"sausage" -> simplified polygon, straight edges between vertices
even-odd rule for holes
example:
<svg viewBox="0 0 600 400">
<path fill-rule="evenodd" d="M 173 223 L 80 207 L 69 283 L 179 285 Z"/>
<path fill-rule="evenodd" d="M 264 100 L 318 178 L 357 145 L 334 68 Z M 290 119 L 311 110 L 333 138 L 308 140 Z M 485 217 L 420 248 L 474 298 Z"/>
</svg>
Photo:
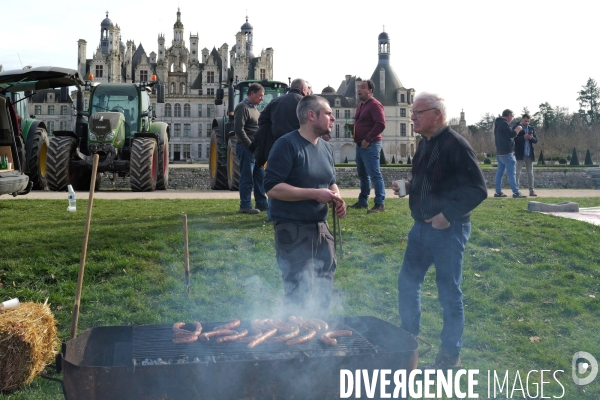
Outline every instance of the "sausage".
<svg viewBox="0 0 600 400">
<path fill-rule="evenodd" d="M 200 335 L 190 331 L 182 329 L 181 329 L 173 333 L 173 338 L 182 338 L 187 337 L 194 336 L 198 337 Z"/>
<path fill-rule="evenodd" d="M 221 343 L 230 341 L 234 341 L 242 338 L 248 335 L 248 330 L 244 330 L 240 332 L 240 333 L 232 335 L 219 337 L 216 340 L 217 343 Z"/>
<path fill-rule="evenodd" d="M 251 336 L 246 336 L 242 338 L 237 340 L 237 342 L 242 343 L 249 343 L 258 338 L 264 334 L 260 331 L 255 331 L 257 332 L 255 335 Z"/>
<path fill-rule="evenodd" d="M 333 346 L 337 345 L 337 339 L 336 341 L 335 337 L 349 336 L 352 336 L 352 331 L 346 330 L 336 330 L 338 331 L 333 331 L 327 332 L 321 336 L 321 340 L 324 344 Z"/>
<path fill-rule="evenodd" d="M 233 335 L 239 333 L 236 331 L 225 329 L 221 329 L 223 330 L 211 331 L 203 333 L 198 338 L 202 341 L 209 341 L 210 338 L 216 336 Z"/>
<path fill-rule="evenodd" d="M 182 329 L 185 325 L 185 322 L 176 322 L 173 326 L 172 328 L 174 332 L 175 332 Z"/>
<path fill-rule="evenodd" d="M 241 325 L 241 321 L 238 319 L 234 319 L 229 322 L 229 323 L 213 328 L 213 332 L 214 331 L 225 329 L 230 329 L 238 327 Z"/>
<path fill-rule="evenodd" d="M 327 331 L 329 327 L 329 325 L 324 321 L 320 319 L 313 319 L 311 320 L 317 323 L 322 327 L 320 328 L 324 331 Z"/>
<path fill-rule="evenodd" d="M 273 336 L 272 342 L 280 342 L 289 340 L 294 338 L 299 335 L 300 331 L 298 327 L 294 327 L 294 328 L 291 332 L 281 335 L 274 337 Z"/>
<path fill-rule="evenodd" d="M 198 340 L 198 336 L 194 335 L 190 335 L 186 337 L 182 337 L 174 338 L 173 341 L 174 344 L 179 344 L 192 343 Z"/>
<path fill-rule="evenodd" d="M 267 339 L 273 336 L 277 333 L 277 329 L 273 329 L 266 332 L 257 338 L 255 339 L 247 345 L 247 348 L 253 348 L 260 344 L 264 343 Z"/>
<path fill-rule="evenodd" d="M 251 322 L 251 325 L 254 330 L 259 331 L 265 330 L 265 323 L 269 320 L 267 319 L 256 319 Z"/>
<path fill-rule="evenodd" d="M 309 331 L 311 329 L 316 331 L 320 331 L 322 329 L 320 324 L 315 320 L 311 319 L 304 319 L 303 322 L 304 322 L 304 326 L 308 327 Z"/>
<path fill-rule="evenodd" d="M 173 326 L 173 338 L 185 338 L 189 336 L 196 336 L 196 338 L 201 334 L 202 330 L 202 326 L 200 322 L 195 321 L 191 324 L 195 327 L 195 331 L 191 331 L 183 328 L 186 324 L 182 322 L 175 323 Z"/>
<path fill-rule="evenodd" d="M 308 333 L 300 337 L 290 340 L 286 341 L 286 345 L 290 346 L 299 344 L 307 342 L 314 338 L 316 335 L 316 331 L 312 328 Z"/>
</svg>

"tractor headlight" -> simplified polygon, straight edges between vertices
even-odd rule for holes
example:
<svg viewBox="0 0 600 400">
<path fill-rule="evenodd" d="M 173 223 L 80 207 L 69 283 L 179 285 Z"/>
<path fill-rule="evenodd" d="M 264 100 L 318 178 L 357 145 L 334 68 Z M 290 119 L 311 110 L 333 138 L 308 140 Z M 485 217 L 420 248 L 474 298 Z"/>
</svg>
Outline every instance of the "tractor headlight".
<svg viewBox="0 0 600 400">
<path fill-rule="evenodd" d="M 115 131 L 111 132 L 106 135 L 104 140 L 107 141 L 112 141 L 115 135 Z"/>
<path fill-rule="evenodd" d="M 94 133 L 90 131 L 89 134 L 89 139 L 95 141 L 97 141 L 97 137 Z"/>
</svg>

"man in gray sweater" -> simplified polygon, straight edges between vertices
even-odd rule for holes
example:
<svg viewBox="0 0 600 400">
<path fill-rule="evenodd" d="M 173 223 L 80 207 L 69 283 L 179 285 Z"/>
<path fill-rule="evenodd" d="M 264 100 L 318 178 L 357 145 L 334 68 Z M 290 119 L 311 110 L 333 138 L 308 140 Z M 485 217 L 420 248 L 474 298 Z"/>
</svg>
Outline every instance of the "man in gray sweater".
<svg viewBox="0 0 600 400">
<path fill-rule="evenodd" d="M 262 165 L 255 165 L 255 161 L 253 153 L 248 148 L 254 140 L 254 135 L 258 128 L 258 119 L 260 114 L 256 107 L 263 100 L 264 94 L 264 89 L 262 85 L 255 83 L 248 87 L 248 97 L 238 104 L 234 111 L 234 129 L 237 140 L 236 151 L 240 166 L 239 192 L 240 198 L 240 206 L 239 213 L 254 214 L 267 210 L 267 200 L 263 186 L 264 170 Z M 251 195 L 254 188 L 256 208 L 252 207 Z"/>
</svg>

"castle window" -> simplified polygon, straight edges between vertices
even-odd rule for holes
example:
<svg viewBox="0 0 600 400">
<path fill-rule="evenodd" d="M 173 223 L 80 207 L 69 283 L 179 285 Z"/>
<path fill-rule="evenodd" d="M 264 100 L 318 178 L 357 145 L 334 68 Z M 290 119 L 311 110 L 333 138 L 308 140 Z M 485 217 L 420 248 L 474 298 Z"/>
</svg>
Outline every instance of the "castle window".
<svg viewBox="0 0 600 400">
<path fill-rule="evenodd" d="M 41 115 L 42 113 L 42 109 L 41 105 L 35 105 L 35 109 L 34 113 L 37 115 Z"/>
<path fill-rule="evenodd" d="M 209 137 L 211 136 L 212 126 L 212 124 L 211 123 L 207 123 L 206 125 L 206 129 L 207 135 L 205 136 Z"/>
<path fill-rule="evenodd" d="M 201 119 L 202 115 L 202 104 L 198 104 L 198 117 L 200 117 Z"/>
<path fill-rule="evenodd" d="M 406 135 L 406 125 L 405 123 L 401 123 L 400 126 L 400 133 L 402 137 L 405 137 Z"/>
<path fill-rule="evenodd" d="M 414 136 L 414 125 L 412 124 L 410 125 L 411 131 L 411 136 Z"/>
<path fill-rule="evenodd" d="M 334 103 L 334 107 L 340 107 L 341 105 L 340 99 L 335 99 Z"/>
<path fill-rule="evenodd" d="M 185 104 L 184 107 L 184 117 L 190 117 L 191 115 L 191 111 L 190 104 Z"/>
<path fill-rule="evenodd" d="M 335 137 L 338 138 L 339 138 L 340 128 L 339 124 L 336 124 L 335 127 Z"/>
<path fill-rule="evenodd" d="M 166 103 L 164 108 L 165 112 L 165 117 L 171 117 L 172 115 L 171 111 L 172 109 L 171 105 L 170 103 Z"/>
<path fill-rule="evenodd" d="M 60 115 L 67 115 L 67 106 L 62 104 L 61 109 Z"/>
<path fill-rule="evenodd" d="M 215 92 L 215 89 L 213 88 L 207 88 L 207 96 L 214 96 Z"/>
<path fill-rule="evenodd" d="M 405 108 L 401 108 L 400 111 L 400 116 L 402 117 L 406 117 L 406 110 Z"/>
<path fill-rule="evenodd" d="M 53 105 L 49 105 L 48 108 L 48 115 L 52 115 L 56 114 L 54 112 L 54 107 Z"/>
<path fill-rule="evenodd" d="M 335 118 L 338 119 L 339 119 L 339 110 L 336 109 L 335 112 Z"/>
<path fill-rule="evenodd" d="M 60 130 L 67 130 L 67 121 L 60 121 Z"/>
<path fill-rule="evenodd" d="M 171 82 L 170 88 L 170 92 L 171 94 L 175 94 L 175 87 L 176 87 L 174 82 Z"/>
<path fill-rule="evenodd" d="M 401 94 L 401 103 L 405 103 L 405 95 L 403 94 Z"/>
<path fill-rule="evenodd" d="M 191 135 L 191 129 L 190 124 L 184 124 L 184 132 L 183 136 L 186 137 L 190 137 Z"/>
<path fill-rule="evenodd" d="M 202 144 L 198 144 L 198 158 L 202 158 Z"/>
<path fill-rule="evenodd" d="M 140 70 L 140 82 L 144 82 L 148 81 L 148 71 L 146 70 Z"/>
<path fill-rule="evenodd" d="M 351 110 L 345 110 L 344 115 L 345 113 L 345 119 L 349 119 L 351 118 L 350 111 Z"/>
<path fill-rule="evenodd" d="M 189 144 L 184 144 L 183 147 L 183 157 L 184 159 L 188 159 L 191 158 L 191 145 Z"/>
<path fill-rule="evenodd" d="M 175 104 L 174 109 L 174 117 L 181 117 L 181 105 L 179 104 Z"/>
<path fill-rule="evenodd" d="M 214 71 L 207 71 L 207 83 L 215 83 L 215 75 Z"/>
<path fill-rule="evenodd" d="M 266 80 L 266 69 L 262 69 L 261 67 L 260 72 L 260 79 L 262 80 Z"/>
<path fill-rule="evenodd" d="M 101 65 L 96 65 L 95 69 L 96 71 L 95 76 L 96 78 L 100 78 L 103 77 L 103 66 Z"/>
<path fill-rule="evenodd" d="M 185 83 L 182 82 L 180 85 L 180 93 L 183 95 L 187 94 L 186 93 L 186 87 Z"/>
<path fill-rule="evenodd" d="M 181 135 L 181 124 L 177 123 L 175 123 L 174 126 L 174 137 L 180 137 Z"/>
<path fill-rule="evenodd" d="M 213 104 L 207 104 L 207 117 L 210 118 L 214 118 L 215 114 L 215 105 Z"/>
<path fill-rule="evenodd" d="M 48 133 L 53 133 L 54 131 L 54 121 L 48 121 L 47 128 L 48 126 Z"/>
</svg>

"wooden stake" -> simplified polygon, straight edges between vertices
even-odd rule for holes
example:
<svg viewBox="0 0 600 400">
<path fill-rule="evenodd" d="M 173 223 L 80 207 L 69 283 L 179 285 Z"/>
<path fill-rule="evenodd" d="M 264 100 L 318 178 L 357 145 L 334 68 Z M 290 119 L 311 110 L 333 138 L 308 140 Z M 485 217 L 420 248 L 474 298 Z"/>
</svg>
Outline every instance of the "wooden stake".
<svg viewBox="0 0 600 400">
<path fill-rule="evenodd" d="M 185 265 L 186 288 L 186 295 L 189 295 L 190 281 L 190 276 L 189 249 L 188 228 L 187 219 L 187 215 L 183 215 L 184 242 Z"/>
<path fill-rule="evenodd" d="M 93 163 L 90 187 L 86 221 L 84 232 L 84 238 L 82 248 L 77 284 L 73 313 L 70 335 L 70 339 L 73 339 L 77 333 L 78 319 L 80 306 L 80 302 L 83 282 L 89 234 L 94 194 L 95 185 L 99 159 L 98 153 L 93 156 Z"/>
</svg>

